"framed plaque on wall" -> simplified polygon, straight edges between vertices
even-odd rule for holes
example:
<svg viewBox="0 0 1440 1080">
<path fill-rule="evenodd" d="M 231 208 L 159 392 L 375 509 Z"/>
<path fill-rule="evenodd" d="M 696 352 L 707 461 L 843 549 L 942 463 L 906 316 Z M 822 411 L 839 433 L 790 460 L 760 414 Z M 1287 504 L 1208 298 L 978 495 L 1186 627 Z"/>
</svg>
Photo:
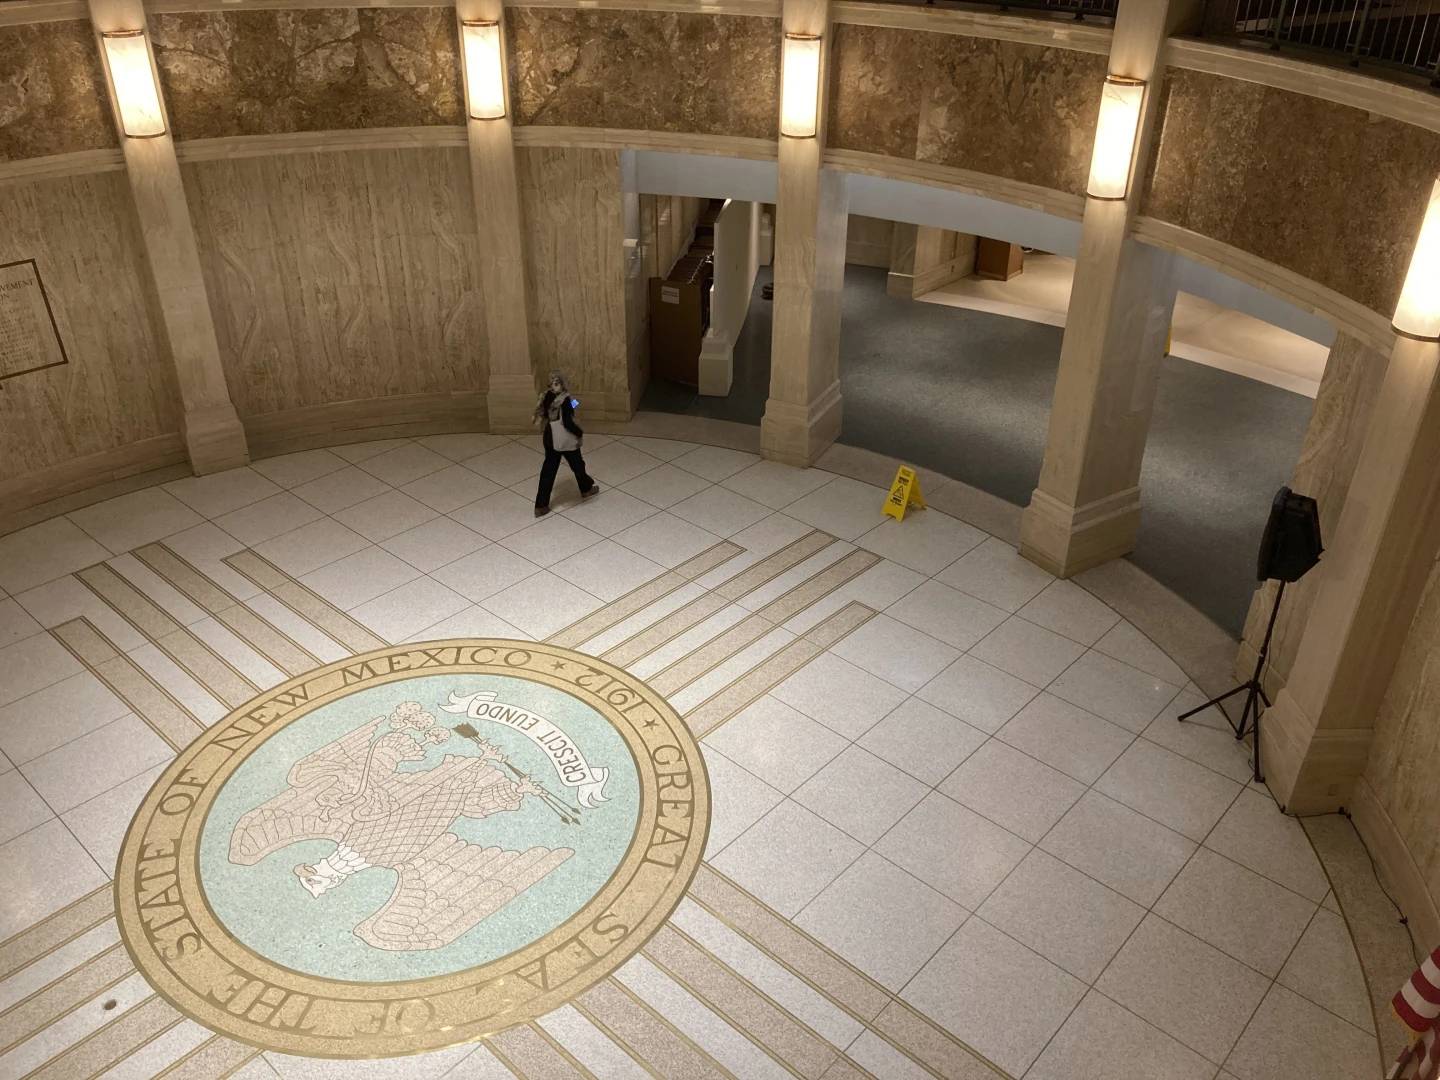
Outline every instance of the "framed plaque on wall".
<svg viewBox="0 0 1440 1080">
<path fill-rule="evenodd" d="M 29 259 L 0 264 L 0 380 L 66 364 L 68 360 L 36 262 Z"/>
</svg>

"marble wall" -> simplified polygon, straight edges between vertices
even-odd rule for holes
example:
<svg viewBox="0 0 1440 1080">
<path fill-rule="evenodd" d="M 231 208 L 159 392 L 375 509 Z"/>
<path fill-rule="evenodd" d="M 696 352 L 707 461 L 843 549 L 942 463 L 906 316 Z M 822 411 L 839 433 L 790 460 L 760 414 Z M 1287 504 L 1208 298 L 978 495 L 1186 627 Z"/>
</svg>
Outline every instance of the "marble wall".
<svg viewBox="0 0 1440 1080">
<path fill-rule="evenodd" d="M 834 29 L 829 145 L 983 172 L 1083 195 L 1106 61 L 1104 56 L 1012 42 L 909 30 L 841 24 Z"/>
<path fill-rule="evenodd" d="M 1240 248 L 1325 285 L 1387 316 L 1393 311 L 1430 186 L 1440 168 L 1440 134 L 1305 95 L 1192 71 L 1170 70 L 1164 84 L 1163 122 L 1156 143 L 1142 212 Z"/>
<path fill-rule="evenodd" d="M 478 240 L 465 150 L 456 148 L 310 153 L 192 163 L 182 168 L 230 392 L 241 417 L 319 404 L 395 396 L 483 390 L 488 383 L 483 305 L 477 274 Z"/>
<path fill-rule="evenodd" d="M 1377 716 L 1365 778 L 1396 827 L 1432 898 L 1440 903 L 1440 830 L 1436 830 L 1436 776 L 1440 769 L 1440 677 L 1440 563 L 1433 567 L 1393 673 L 1390 686 Z"/>
<path fill-rule="evenodd" d="M 118 143 L 105 88 L 103 71 L 90 24 L 86 19 L 0 27 L 0 162 L 79 151 L 112 148 Z"/>
<path fill-rule="evenodd" d="M 171 367 L 153 333 L 141 245 L 128 186 L 122 173 L 108 172 L 0 186 L 0 263 L 33 258 L 45 286 L 69 363 L 7 380 L 0 394 L 0 486 L 21 476 L 179 430 L 179 412 Z"/>
<path fill-rule="evenodd" d="M 778 20 L 760 17 L 642 11 L 606 11 L 516 7 L 507 9 L 513 104 L 517 123 L 674 131 L 773 139 L 777 134 L 780 34 Z"/>
<path fill-rule="evenodd" d="M 619 152 L 577 148 L 522 148 L 517 151 L 517 171 L 522 205 L 531 355 L 538 374 L 556 368 L 564 371 L 584 404 L 584 416 L 594 419 L 629 418 L 631 397 L 625 268 L 623 204 Z"/>
<path fill-rule="evenodd" d="M 452 8 L 357 8 L 156 13 L 149 22 L 174 134 L 181 139 L 353 128 L 463 124 L 464 120 L 455 18 Z"/>
</svg>

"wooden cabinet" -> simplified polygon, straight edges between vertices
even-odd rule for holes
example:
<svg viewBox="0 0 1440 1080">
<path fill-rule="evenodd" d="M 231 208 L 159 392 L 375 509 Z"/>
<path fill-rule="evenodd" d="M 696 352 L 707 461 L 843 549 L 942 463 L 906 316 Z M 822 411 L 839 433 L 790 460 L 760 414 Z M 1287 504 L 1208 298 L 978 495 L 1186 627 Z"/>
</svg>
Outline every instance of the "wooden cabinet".
<svg viewBox="0 0 1440 1080">
<path fill-rule="evenodd" d="M 984 278 L 1000 280 L 1007 280 L 1023 270 L 1023 252 L 1020 245 L 984 237 L 979 237 L 975 260 L 975 275 Z"/>
</svg>

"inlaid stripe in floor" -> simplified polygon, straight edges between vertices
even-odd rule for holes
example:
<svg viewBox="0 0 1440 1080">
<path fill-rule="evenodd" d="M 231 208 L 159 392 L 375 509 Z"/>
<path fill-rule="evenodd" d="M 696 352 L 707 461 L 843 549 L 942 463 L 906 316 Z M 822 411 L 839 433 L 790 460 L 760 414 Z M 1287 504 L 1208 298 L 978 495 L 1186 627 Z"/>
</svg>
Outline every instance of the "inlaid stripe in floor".
<svg viewBox="0 0 1440 1080">
<path fill-rule="evenodd" d="M 246 549 L 224 558 L 225 564 L 251 581 L 303 619 L 315 626 L 329 637 L 354 653 L 365 652 L 384 647 L 386 643 L 358 622 L 255 552 Z"/>
<path fill-rule="evenodd" d="M 51 632 L 72 654 L 119 698 L 177 753 L 203 732 L 205 725 L 196 715 L 128 655 L 116 649 L 87 618 L 81 617 L 53 627 Z"/>
<path fill-rule="evenodd" d="M 583 1016 L 621 1045 L 629 1047 L 634 1055 L 646 1062 L 652 1072 L 661 1077 L 684 1077 L 688 1080 L 723 1080 L 734 1076 L 660 1014 L 612 976 L 584 992 L 572 1003 Z"/>
<path fill-rule="evenodd" d="M 486 1045 L 496 1058 L 522 1080 L 594 1080 L 594 1074 L 584 1067 L 568 1052 L 534 1024 L 523 1024 L 487 1038 Z"/>
</svg>

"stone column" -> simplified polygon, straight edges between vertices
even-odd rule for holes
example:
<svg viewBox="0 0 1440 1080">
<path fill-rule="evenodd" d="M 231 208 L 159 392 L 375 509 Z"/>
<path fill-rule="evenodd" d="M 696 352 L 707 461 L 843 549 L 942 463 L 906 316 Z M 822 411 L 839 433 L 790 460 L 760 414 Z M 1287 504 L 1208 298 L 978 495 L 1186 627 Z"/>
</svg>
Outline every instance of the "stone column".
<svg viewBox="0 0 1440 1080">
<path fill-rule="evenodd" d="M 1022 518 L 1021 553 L 1063 578 L 1132 550 L 1138 529 L 1140 506 L 1139 478 L 1160 361 L 1163 357 L 1173 310 L 1175 288 L 1171 256 L 1132 239 L 1132 224 L 1143 194 L 1144 164 L 1159 111 L 1160 56 L 1167 36 L 1189 23 L 1196 6 L 1192 0 L 1127 0 L 1120 6 L 1114 27 L 1109 72 L 1148 83 L 1139 122 L 1127 196 L 1114 202 L 1087 198 L 1044 460 L 1038 486 Z"/>
<path fill-rule="evenodd" d="M 803 467 L 811 465 L 838 436 L 842 422 L 838 355 L 848 204 L 844 176 L 822 167 L 825 136 L 831 25 L 828 0 L 783 0 L 782 31 L 821 35 L 817 129 L 814 139 L 779 136 L 777 197 L 774 240 L 774 302 L 770 393 L 761 427 L 762 453 L 768 458 Z"/>
<path fill-rule="evenodd" d="M 1322 538 L 1327 545 L 1334 538 L 1389 357 L 1365 341 L 1341 333 L 1331 346 L 1318 392 L 1290 484 L 1293 490 L 1318 501 Z M 1315 571 L 1287 587 L 1275 626 L 1264 675 L 1265 688 L 1272 700 L 1287 681 L 1323 573 Z M 1266 582 L 1256 589 L 1247 617 L 1235 666 L 1238 682 L 1251 678 L 1271 612 L 1278 583 Z"/>
<path fill-rule="evenodd" d="M 1288 680 L 1261 722 L 1262 767 L 1278 801 L 1293 814 L 1332 812 L 1345 803 L 1367 760 L 1374 719 L 1388 683 L 1399 648 L 1410 627 L 1423 584 L 1440 548 L 1436 463 L 1440 451 L 1440 343 L 1400 336 L 1396 339 L 1336 530 L 1317 569 L 1318 583 Z"/>
<path fill-rule="evenodd" d="M 165 134 L 137 139 L 126 136 L 100 34 L 147 29 L 142 0 L 89 0 L 89 10 L 103 64 L 107 64 L 107 83 L 135 208 L 160 324 L 156 329 L 173 365 L 182 405 L 182 429 L 191 466 L 195 474 L 205 474 L 248 464 L 247 440 L 228 391 L 189 211 L 167 118 Z M 156 77 L 156 94 L 164 101 Z M 148 32 L 145 36 L 147 52 L 150 48 Z"/>
<path fill-rule="evenodd" d="M 479 275 L 484 298 L 488 365 L 487 409 L 491 432 L 522 433 L 532 431 L 531 418 L 538 390 L 531 362 L 521 209 L 512 128 L 513 113 L 509 95 L 509 56 L 504 54 L 504 14 L 502 0 L 456 0 L 457 21 L 493 21 L 499 23 L 507 106 L 503 118 L 478 120 L 467 115 L 467 130 L 473 193 L 478 229 L 481 236 Z M 463 27 L 456 26 L 461 38 L 462 67 L 464 62 Z"/>
</svg>

